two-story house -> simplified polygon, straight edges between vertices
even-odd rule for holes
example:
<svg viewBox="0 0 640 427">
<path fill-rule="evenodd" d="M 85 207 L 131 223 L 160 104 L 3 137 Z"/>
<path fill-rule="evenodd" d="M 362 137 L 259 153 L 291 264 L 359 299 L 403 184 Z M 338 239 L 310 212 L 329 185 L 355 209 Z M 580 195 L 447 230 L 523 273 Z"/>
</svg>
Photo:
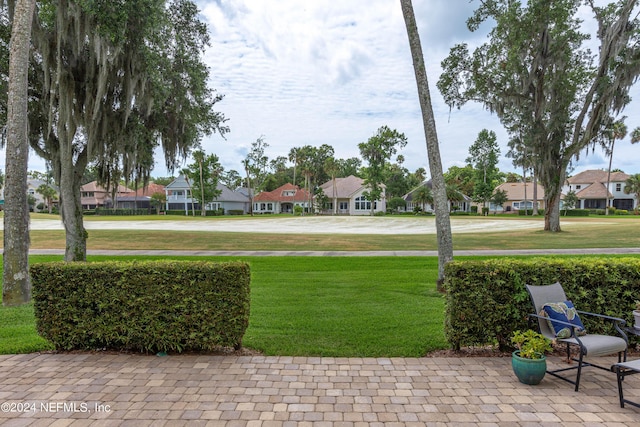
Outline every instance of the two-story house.
<svg viewBox="0 0 640 427">
<path fill-rule="evenodd" d="M 112 191 L 108 190 L 97 184 L 97 181 L 93 181 L 80 187 L 81 197 L 81 204 L 83 209 L 94 209 L 98 207 L 112 208 L 116 206 L 118 198 L 132 196 L 136 193 L 134 191 L 122 185 L 118 185 L 117 189 L 115 192 L 115 200 L 113 200 Z"/>
<path fill-rule="evenodd" d="M 200 211 L 200 203 L 192 197 L 191 185 L 185 176 L 181 175 L 165 187 L 166 201 L 165 209 L 170 210 L 184 210 L 187 215 L 191 210 Z M 250 200 L 248 196 L 238 191 L 234 191 L 230 189 L 222 183 L 218 183 L 217 188 L 220 192 L 219 196 L 205 205 L 205 210 L 223 210 L 226 215 L 230 211 L 247 213 L 250 205 Z"/>
<path fill-rule="evenodd" d="M 609 201 L 609 205 L 619 209 L 632 210 L 638 205 L 634 194 L 627 194 L 624 192 L 626 181 L 630 176 L 622 172 L 612 172 L 609 179 L 609 185 L 607 188 L 607 180 L 608 172 L 604 170 L 587 170 L 577 174 L 572 177 L 567 179 L 562 192 L 566 194 L 571 191 L 574 191 L 579 201 L 576 208 L 585 209 L 606 209 L 607 198 Z"/>
<path fill-rule="evenodd" d="M 44 181 L 37 179 L 27 179 L 27 192 L 31 200 L 29 204 L 31 209 L 35 212 L 48 211 L 58 204 L 58 188 L 52 184 L 48 184 Z M 44 185 L 49 187 L 53 190 L 54 196 L 48 201 L 39 191 L 40 187 Z"/>
</svg>

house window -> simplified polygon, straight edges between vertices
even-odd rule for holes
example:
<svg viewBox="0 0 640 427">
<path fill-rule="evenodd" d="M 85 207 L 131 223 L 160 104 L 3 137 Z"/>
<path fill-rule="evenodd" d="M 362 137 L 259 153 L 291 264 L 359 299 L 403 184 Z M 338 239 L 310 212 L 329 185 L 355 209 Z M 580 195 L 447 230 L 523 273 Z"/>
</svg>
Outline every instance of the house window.
<svg viewBox="0 0 640 427">
<path fill-rule="evenodd" d="M 364 196 L 360 196 L 355 199 L 355 210 L 371 210 L 371 202 L 367 200 Z M 374 206 L 375 208 L 375 203 Z"/>
<path fill-rule="evenodd" d="M 272 203 L 268 203 L 267 206 L 267 210 L 272 211 L 273 209 L 273 205 Z"/>
<path fill-rule="evenodd" d="M 618 192 L 622 191 L 622 184 L 620 183 L 616 183 L 616 188 L 615 186 L 616 190 L 614 191 Z"/>
<path fill-rule="evenodd" d="M 339 209 L 342 211 L 347 211 L 348 209 L 348 202 L 339 202 Z"/>
<path fill-rule="evenodd" d="M 576 185 L 576 190 L 580 190 L 581 189 L 581 185 Z"/>
<path fill-rule="evenodd" d="M 517 210 L 531 209 L 533 208 L 533 202 L 531 201 L 526 201 L 526 206 L 524 201 L 519 201 L 521 202 L 513 202 L 513 208 Z"/>
<path fill-rule="evenodd" d="M 265 203 L 261 203 L 260 206 L 260 210 L 262 211 L 266 210 L 266 205 Z"/>
</svg>

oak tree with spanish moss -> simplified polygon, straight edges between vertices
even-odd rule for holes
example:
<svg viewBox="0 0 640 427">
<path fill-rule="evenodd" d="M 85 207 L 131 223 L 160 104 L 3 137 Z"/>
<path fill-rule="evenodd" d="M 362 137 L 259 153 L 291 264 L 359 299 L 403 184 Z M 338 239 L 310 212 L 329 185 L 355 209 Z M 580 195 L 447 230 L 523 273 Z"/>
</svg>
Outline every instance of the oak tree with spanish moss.
<svg viewBox="0 0 640 427">
<path fill-rule="evenodd" d="M 609 1 L 604 7 L 597 6 L 593 0 L 531 0 L 525 1 L 503 0 L 483 0 L 468 22 L 469 30 L 476 31 L 485 22 L 494 23 L 487 42 L 470 53 L 468 44 L 460 44 L 452 48 L 449 55 L 443 62 L 443 71 L 438 86 L 449 106 L 460 107 L 470 101 L 478 102 L 497 115 L 509 132 L 515 135 L 524 128 L 527 134 L 520 134 L 532 159 L 535 174 L 545 188 L 545 231 L 561 232 L 559 211 L 561 191 L 568 167 L 586 148 L 596 143 L 609 123 L 609 118 L 617 116 L 629 102 L 629 91 L 640 73 L 640 22 L 637 18 L 638 0 Z M 594 35 L 586 34 L 578 10 L 583 6 L 591 12 L 598 29 Z M 594 41 L 600 43 L 594 55 L 589 48 Z"/>
<path fill-rule="evenodd" d="M 98 181 L 109 188 L 112 180 L 121 177 L 146 184 L 154 165 L 154 152 L 159 146 L 164 154 L 167 168 L 173 170 L 197 144 L 203 135 L 217 132 L 223 135 L 228 131 L 223 115 L 214 111 L 214 105 L 223 98 L 208 87 L 209 70 L 202 60 L 202 54 L 209 42 L 207 27 L 199 20 L 197 6 L 191 0 L 61 0 L 57 1 L 41 0 L 38 5 L 33 32 L 34 56 L 34 80 L 31 87 L 37 88 L 38 103 L 31 116 L 31 147 L 51 164 L 55 180 L 60 188 L 60 207 L 66 234 L 65 261 L 85 260 L 87 233 L 83 225 L 80 189 L 82 175 L 88 165 L 94 165 L 98 173 Z"/>
</svg>

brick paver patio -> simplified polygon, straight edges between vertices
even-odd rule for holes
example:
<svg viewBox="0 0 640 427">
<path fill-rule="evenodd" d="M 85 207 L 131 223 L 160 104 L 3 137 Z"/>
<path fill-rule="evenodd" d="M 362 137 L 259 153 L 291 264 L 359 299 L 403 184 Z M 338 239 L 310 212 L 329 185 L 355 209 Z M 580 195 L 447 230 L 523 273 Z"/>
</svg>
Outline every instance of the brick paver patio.
<svg viewBox="0 0 640 427">
<path fill-rule="evenodd" d="M 163 357 L 138 355 L 96 354 L 29 354 L 0 356 L 0 425 L 5 426 L 186 426 L 197 425 L 224 426 L 543 426 L 640 426 L 640 410 L 632 407 L 619 408 L 615 374 L 590 368 L 584 372 L 580 392 L 576 393 L 571 385 L 548 375 L 539 386 L 527 386 L 519 383 L 511 371 L 510 358 L 349 358 L 178 355 Z M 624 381 L 627 398 L 640 401 L 640 375 Z"/>
</svg>

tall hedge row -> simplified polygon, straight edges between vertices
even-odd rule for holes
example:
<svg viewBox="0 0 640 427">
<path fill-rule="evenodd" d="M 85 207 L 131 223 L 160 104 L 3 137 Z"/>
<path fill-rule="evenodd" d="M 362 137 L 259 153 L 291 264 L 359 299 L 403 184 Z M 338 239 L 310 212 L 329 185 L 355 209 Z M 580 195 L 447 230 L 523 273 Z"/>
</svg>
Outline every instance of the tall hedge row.
<svg viewBox="0 0 640 427">
<path fill-rule="evenodd" d="M 37 331 L 59 349 L 123 349 L 147 352 L 170 351 L 208 351 L 223 347 L 240 348 L 243 336 L 248 326 L 250 306 L 250 270 L 248 264 L 241 262 L 219 263 L 200 261 L 138 261 L 134 262 L 61 263 L 45 263 L 30 265 Z"/>
<path fill-rule="evenodd" d="M 510 336 L 514 330 L 537 327 L 537 323 L 530 323 L 526 317 L 534 310 L 524 284 L 537 285 L 546 285 L 560 282 L 569 298 L 579 310 L 609 315 L 625 319 L 629 325 L 633 325 L 632 311 L 635 307 L 635 301 L 640 300 L 640 259 L 632 258 L 567 258 L 551 259 L 545 258 L 530 258 L 523 260 L 499 258 L 485 261 L 453 261 L 445 267 L 446 308 L 445 319 L 445 334 L 453 349 L 458 349 L 463 346 L 473 346 L 497 343 L 502 350 L 510 347 Z M 607 323 L 584 318 L 588 332 L 605 333 L 611 332 Z"/>
</svg>

